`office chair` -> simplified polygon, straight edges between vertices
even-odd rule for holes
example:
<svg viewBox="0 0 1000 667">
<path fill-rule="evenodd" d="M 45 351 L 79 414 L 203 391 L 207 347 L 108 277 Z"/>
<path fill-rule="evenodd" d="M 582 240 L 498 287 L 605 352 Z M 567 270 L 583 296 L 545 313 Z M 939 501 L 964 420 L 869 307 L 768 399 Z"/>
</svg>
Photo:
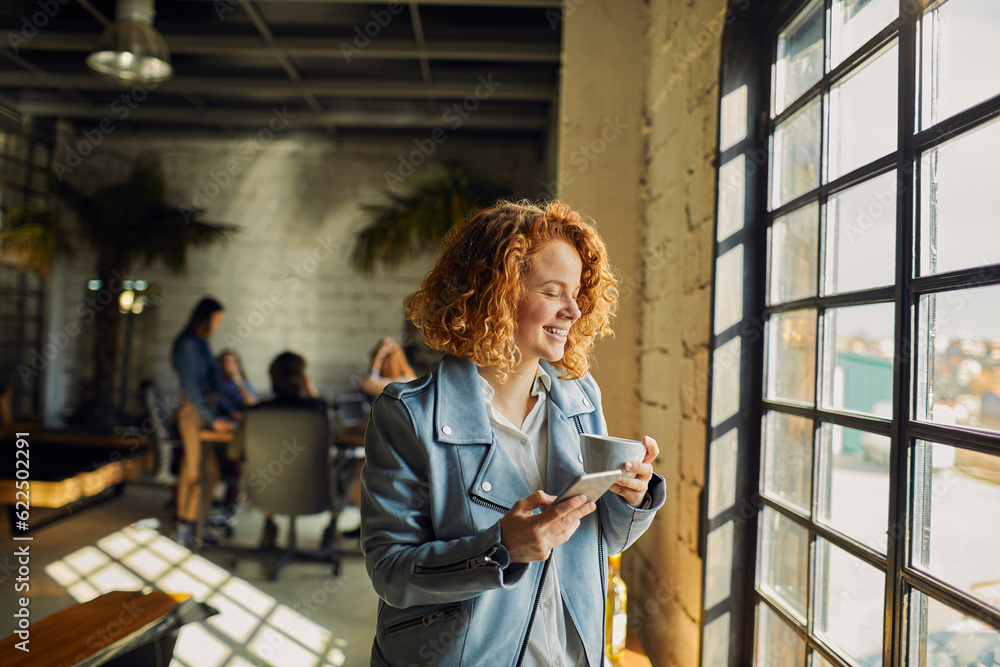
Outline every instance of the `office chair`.
<svg viewBox="0 0 1000 667">
<path fill-rule="evenodd" d="M 171 470 L 175 451 L 180 450 L 181 442 L 178 435 L 169 426 L 169 420 L 173 415 L 165 411 L 167 407 L 160 395 L 155 383 L 150 380 L 144 380 L 140 385 L 142 400 L 153 427 L 152 436 L 155 458 L 155 465 L 154 482 L 163 486 L 176 486 L 177 478 Z"/>
<path fill-rule="evenodd" d="M 288 515 L 290 519 L 287 548 L 270 570 L 270 579 L 276 580 L 281 569 L 296 558 L 332 563 L 334 577 L 340 574 L 340 563 L 335 545 L 329 544 L 313 550 L 302 550 L 297 545 L 296 520 L 297 516 L 321 513 L 330 509 L 331 496 L 330 459 L 330 428 L 327 416 L 319 412 L 283 407 L 260 406 L 246 411 L 242 428 L 245 458 L 245 493 L 251 505 L 266 513 Z M 256 550 L 257 555 L 268 555 L 266 551 Z"/>
</svg>

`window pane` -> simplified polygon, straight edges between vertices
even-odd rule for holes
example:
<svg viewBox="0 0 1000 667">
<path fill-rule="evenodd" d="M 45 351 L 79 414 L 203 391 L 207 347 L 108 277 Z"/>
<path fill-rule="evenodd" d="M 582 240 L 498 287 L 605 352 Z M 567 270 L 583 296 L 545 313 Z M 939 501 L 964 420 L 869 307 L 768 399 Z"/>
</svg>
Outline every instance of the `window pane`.
<svg viewBox="0 0 1000 667">
<path fill-rule="evenodd" d="M 775 399 L 782 399 L 804 403 L 813 404 L 815 393 L 815 369 L 816 313 L 814 308 L 771 315 L 767 329 L 768 366 L 767 371 L 767 397 Z"/>
<path fill-rule="evenodd" d="M 746 163 L 745 156 L 741 154 L 721 166 L 719 172 L 718 217 L 717 240 L 722 241 L 743 228 L 746 202 L 745 190 L 746 180 Z"/>
<path fill-rule="evenodd" d="M 764 603 L 758 603 L 757 610 L 757 631 L 755 665 L 759 667 L 800 667 L 804 664 L 806 648 L 805 642 L 776 614 Z"/>
<path fill-rule="evenodd" d="M 834 0 L 831 9 L 831 68 L 834 68 L 872 38 L 890 22 L 898 16 L 898 0 Z"/>
<path fill-rule="evenodd" d="M 769 410 L 764 421 L 764 460 L 762 487 L 765 494 L 777 497 L 797 507 L 807 516 L 810 512 L 811 482 L 813 439 L 813 422 L 809 419 Z"/>
<path fill-rule="evenodd" d="M 1000 92 L 1000 68 L 996 65 L 1000 60 L 1000 4 L 994 0 L 950 0 L 934 4 L 925 14 L 921 24 L 922 46 L 921 87 L 921 125 L 923 129 Z"/>
<path fill-rule="evenodd" d="M 830 196 L 827 203 L 825 238 L 826 261 L 825 265 L 824 294 L 833 294 L 890 285 L 894 283 L 895 259 L 896 172 L 891 172 L 864 182 Z"/>
<path fill-rule="evenodd" d="M 949 425 L 960 425 L 1000 432 L 1000 320 L 1000 285 L 925 296 L 920 298 L 919 348 L 917 356 L 917 418 Z"/>
<path fill-rule="evenodd" d="M 898 94 L 898 49 L 895 44 L 862 65 L 831 88 L 830 95 L 828 180 L 833 180 L 895 150 L 897 142 L 896 129 Z"/>
<path fill-rule="evenodd" d="M 802 109 L 775 128 L 772 144 L 771 169 L 771 207 L 775 208 L 818 186 L 819 182 L 820 106 L 818 97 Z"/>
<path fill-rule="evenodd" d="M 826 312 L 824 323 L 824 338 L 823 405 L 835 409 L 859 412 L 891 419 L 892 377 L 894 346 L 894 306 L 890 303 L 831 309 Z"/>
<path fill-rule="evenodd" d="M 757 576 L 759 587 L 801 622 L 805 625 L 807 604 L 809 539 L 807 530 L 773 509 L 765 507 L 762 511 L 760 525 L 760 562 Z"/>
<path fill-rule="evenodd" d="M 743 301 L 744 281 L 743 268 L 744 246 L 740 244 L 719 257 L 716 262 L 715 295 L 715 312 L 714 330 L 717 335 L 739 322 L 743 314 Z"/>
<path fill-rule="evenodd" d="M 712 442 L 710 449 L 710 467 L 708 489 L 708 518 L 713 518 L 723 511 L 731 507 L 736 501 L 737 462 L 738 446 L 738 432 L 735 428 L 724 435 Z"/>
<path fill-rule="evenodd" d="M 914 452 L 915 472 L 919 488 L 915 497 L 912 558 L 914 565 L 921 566 L 953 585 L 977 596 L 1000 610 L 1000 530 L 996 530 L 1000 513 L 1000 457 L 937 443 L 917 441 Z"/>
<path fill-rule="evenodd" d="M 811 658 L 810 667 L 837 667 L 833 664 L 828 661 L 821 655 L 814 651 L 811 654 Z"/>
<path fill-rule="evenodd" d="M 769 303 L 779 303 L 816 295 L 818 229 L 819 207 L 816 202 L 775 219 L 769 232 L 768 274 L 769 290 Z"/>
<path fill-rule="evenodd" d="M 712 427 L 717 426 L 737 413 L 739 409 L 741 378 L 741 347 L 742 341 L 741 337 L 736 337 L 714 350 L 712 358 Z"/>
<path fill-rule="evenodd" d="M 709 609 L 730 597 L 732 590 L 733 550 L 734 526 L 733 521 L 728 521 L 711 532 L 706 539 L 706 558 L 704 596 L 704 607 Z"/>
<path fill-rule="evenodd" d="M 727 611 L 714 620 L 704 625 L 702 640 L 703 649 L 701 667 L 729 667 L 730 637 L 730 612 Z"/>
<path fill-rule="evenodd" d="M 826 423 L 821 430 L 821 458 L 817 484 L 818 519 L 846 535 L 884 554 L 887 548 L 886 534 L 888 522 L 889 486 L 889 438 L 859 430 Z M 873 457 L 868 455 L 868 447 L 874 450 Z"/>
<path fill-rule="evenodd" d="M 960 613 L 915 589 L 911 589 L 910 615 L 908 624 L 909 644 L 907 663 L 910 667 L 950 666 L 954 665 L 985 666 L 996 665 L 1000 659 L 1000 633 Z"/>
<path fill-rule="evenodd" d="M 883 572 L 854 557 L 822 538 L 816 538 L 816 579 L 813 592 L 812 605 L 815 632 L 862 664 L 882 665 L 883 602 L 886 577 Z"/>
<path fill-rule="evenodd" d="M 996 180 L 995 156 L 1000 154 L 1000 122 L 995 122 L 937 147 L 923 154 L 921 161 L 920 235 L 921 239 L 920 264 L 922 274 L 927 275 L 1000 262 L 1000 236 L 995 231 L 1000 221 L 994 199 Z"/>
<path fill-rule="evenodd" d="M 778 36 L 777 51 L 777 60 L 774 71 L 775 94 L 774 105 L 774 115 L 779 114 L 792 102 L 821 78 L 823 71 L 823 28 L 822 23 L 823 3 L 818 0 L 813 0 L 800 13 Z"/>
</svg>

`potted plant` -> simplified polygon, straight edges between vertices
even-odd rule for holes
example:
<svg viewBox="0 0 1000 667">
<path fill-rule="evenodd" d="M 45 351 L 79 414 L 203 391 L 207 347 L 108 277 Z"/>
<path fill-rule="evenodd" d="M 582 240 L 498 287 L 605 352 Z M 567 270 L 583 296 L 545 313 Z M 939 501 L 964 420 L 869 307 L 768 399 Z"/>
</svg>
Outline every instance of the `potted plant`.
<svg viewBox="0 0 1000 667">
<path fill-rule="evenodd" d="M 44 274 L 56 249 L 69 247 L 78 237 L 96 252 L 96 278 L 112 292 L 115 304 L 122 289 L 121 278 L 135 262 L 161 262 L 174 272 L 184 269 L 189 249 L 222 241 L 238 230 L 237 226 L 201 221 L 196 214 L 167 203 L 165 179 L 159 157 L 146 151 L 134 158 L 126 180 L 96 187 L 89 194 L 51 174 L 50 186 L 59 201 L 72 212 L 77 224 L 74 230 L 60 227 L 58 211 L 27 210 L 7 217 L 9 225 L 2 237 L 4 255 L 15 259 L 23 267 L 35 268 Z M 114 390 L 119 353 L 119 333 L 122 318 L 118 307 L 107 307 L 95 312 L 94 376 L 88 390 L 86 403 L 77 409 L 87 423 L 106 427 L 114 424 L 118 416 Z"/>
</svg>

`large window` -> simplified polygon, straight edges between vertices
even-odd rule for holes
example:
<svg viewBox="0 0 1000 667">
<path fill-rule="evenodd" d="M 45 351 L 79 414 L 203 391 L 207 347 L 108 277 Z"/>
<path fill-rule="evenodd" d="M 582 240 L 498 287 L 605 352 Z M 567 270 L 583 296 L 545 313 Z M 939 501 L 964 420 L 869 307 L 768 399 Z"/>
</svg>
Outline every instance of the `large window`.
<svg viewBox="0 0 1000 667">
<path fill-rule="evenodd" d="M 1000 3 L 996 0 L 812 0 L 795 6 L 770 28 L 769 78 L 736 71 L 722 87 L 712 407 L 706 547 L 705 644 L 714 638 L 712 624 L 734 613 L 751 632 L 732 652 L 703 649 L 702 664 L 811 665 L 1000 665 L 1000 208 L 993 202 L 1000 169 Z M 712 539 L 728 523 L 733 534 L 742 521 L 748 566 L 739 609 L 712 595 L 720 558 Z M 716 487 L 738 487 L 754 513 L 712 510 Z M 756 464 L 756 481 L 726 470 L 726 458 Z M 730 41 L 731 57 L 750 46 Z M 741 556 L 737 537 L 725 555 Z M 734 364 L 744 354 L 760 361 Z"/>
<path fill-rule="evenodd" d="M 42 300 L 43 278 L 33 271 L 17 269 L 13 264 L 0 264 L 0 388 L 9 387 L 13 389 L 13 407 L 15 415 L 22 418 L 40 412 L 40 387 L 38 369 L 45 360 L 35 356 L 42 353 Z M 46 170 L 50 161 L 50 148 L 22 133 L 0 128 L 0 230 L 4 230 L 7 214 L 30 206 L 41 209 L 46 207 Z"/>
</svg>

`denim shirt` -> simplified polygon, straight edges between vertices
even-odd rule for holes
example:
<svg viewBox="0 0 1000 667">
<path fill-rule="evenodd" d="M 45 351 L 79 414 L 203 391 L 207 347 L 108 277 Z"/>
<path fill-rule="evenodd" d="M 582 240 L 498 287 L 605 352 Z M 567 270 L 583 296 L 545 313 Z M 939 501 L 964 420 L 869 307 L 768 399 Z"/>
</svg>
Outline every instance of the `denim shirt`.
<svg viewBox="0 0 1000 667">
<path fill-rule="evenodd" d="M 362 474 L 362 517 L 361 542 L 368 572 L 380 600 L 372 665 L 516 665 L 520 661 L 546 563 L 512 563 L 500 540 L 500 520 L 515 502 L 533 492 L 494 437 L 474 364 L 446 355 L 436 372 L 407 384 L 392 384 L 374 403 L 366 436 L 366 462 Z M 571 539 L 551 552 L 562 595 L 578 635 L 583 639 L 587 665 L 600 666 L 603 657 L 606 557 L 629 546 L 647 529 L 666 495 L 663 479 L 655 474 L 648 485 L 649 509 L 635 509 L 610 491 L 597 502 L 598 510 L 585 517 Z M 577 381 L 554 380 L 547 405 L 549 442 L 545 490 L 558 492 L 582 472 L 577 418 L 583 432 L 606 433 L 598 386 L 589 375 Z M 545 370 L 555 379 L 559 373 L 543 361 Z"/>
<path fill-rule="evenodd" d="M 183 334 L 176 339 L 172 351 L 172 361 L 180 380 L 181 389 L 184 395 L 195 407 L 207 425 L 211 425 L 214 419 L 226 416 L 209 405 L 206 392 L 218 393 L 221 389 L 222 381 L 221 372 L 206 340 L 194 334 Z"/>
</svg>

